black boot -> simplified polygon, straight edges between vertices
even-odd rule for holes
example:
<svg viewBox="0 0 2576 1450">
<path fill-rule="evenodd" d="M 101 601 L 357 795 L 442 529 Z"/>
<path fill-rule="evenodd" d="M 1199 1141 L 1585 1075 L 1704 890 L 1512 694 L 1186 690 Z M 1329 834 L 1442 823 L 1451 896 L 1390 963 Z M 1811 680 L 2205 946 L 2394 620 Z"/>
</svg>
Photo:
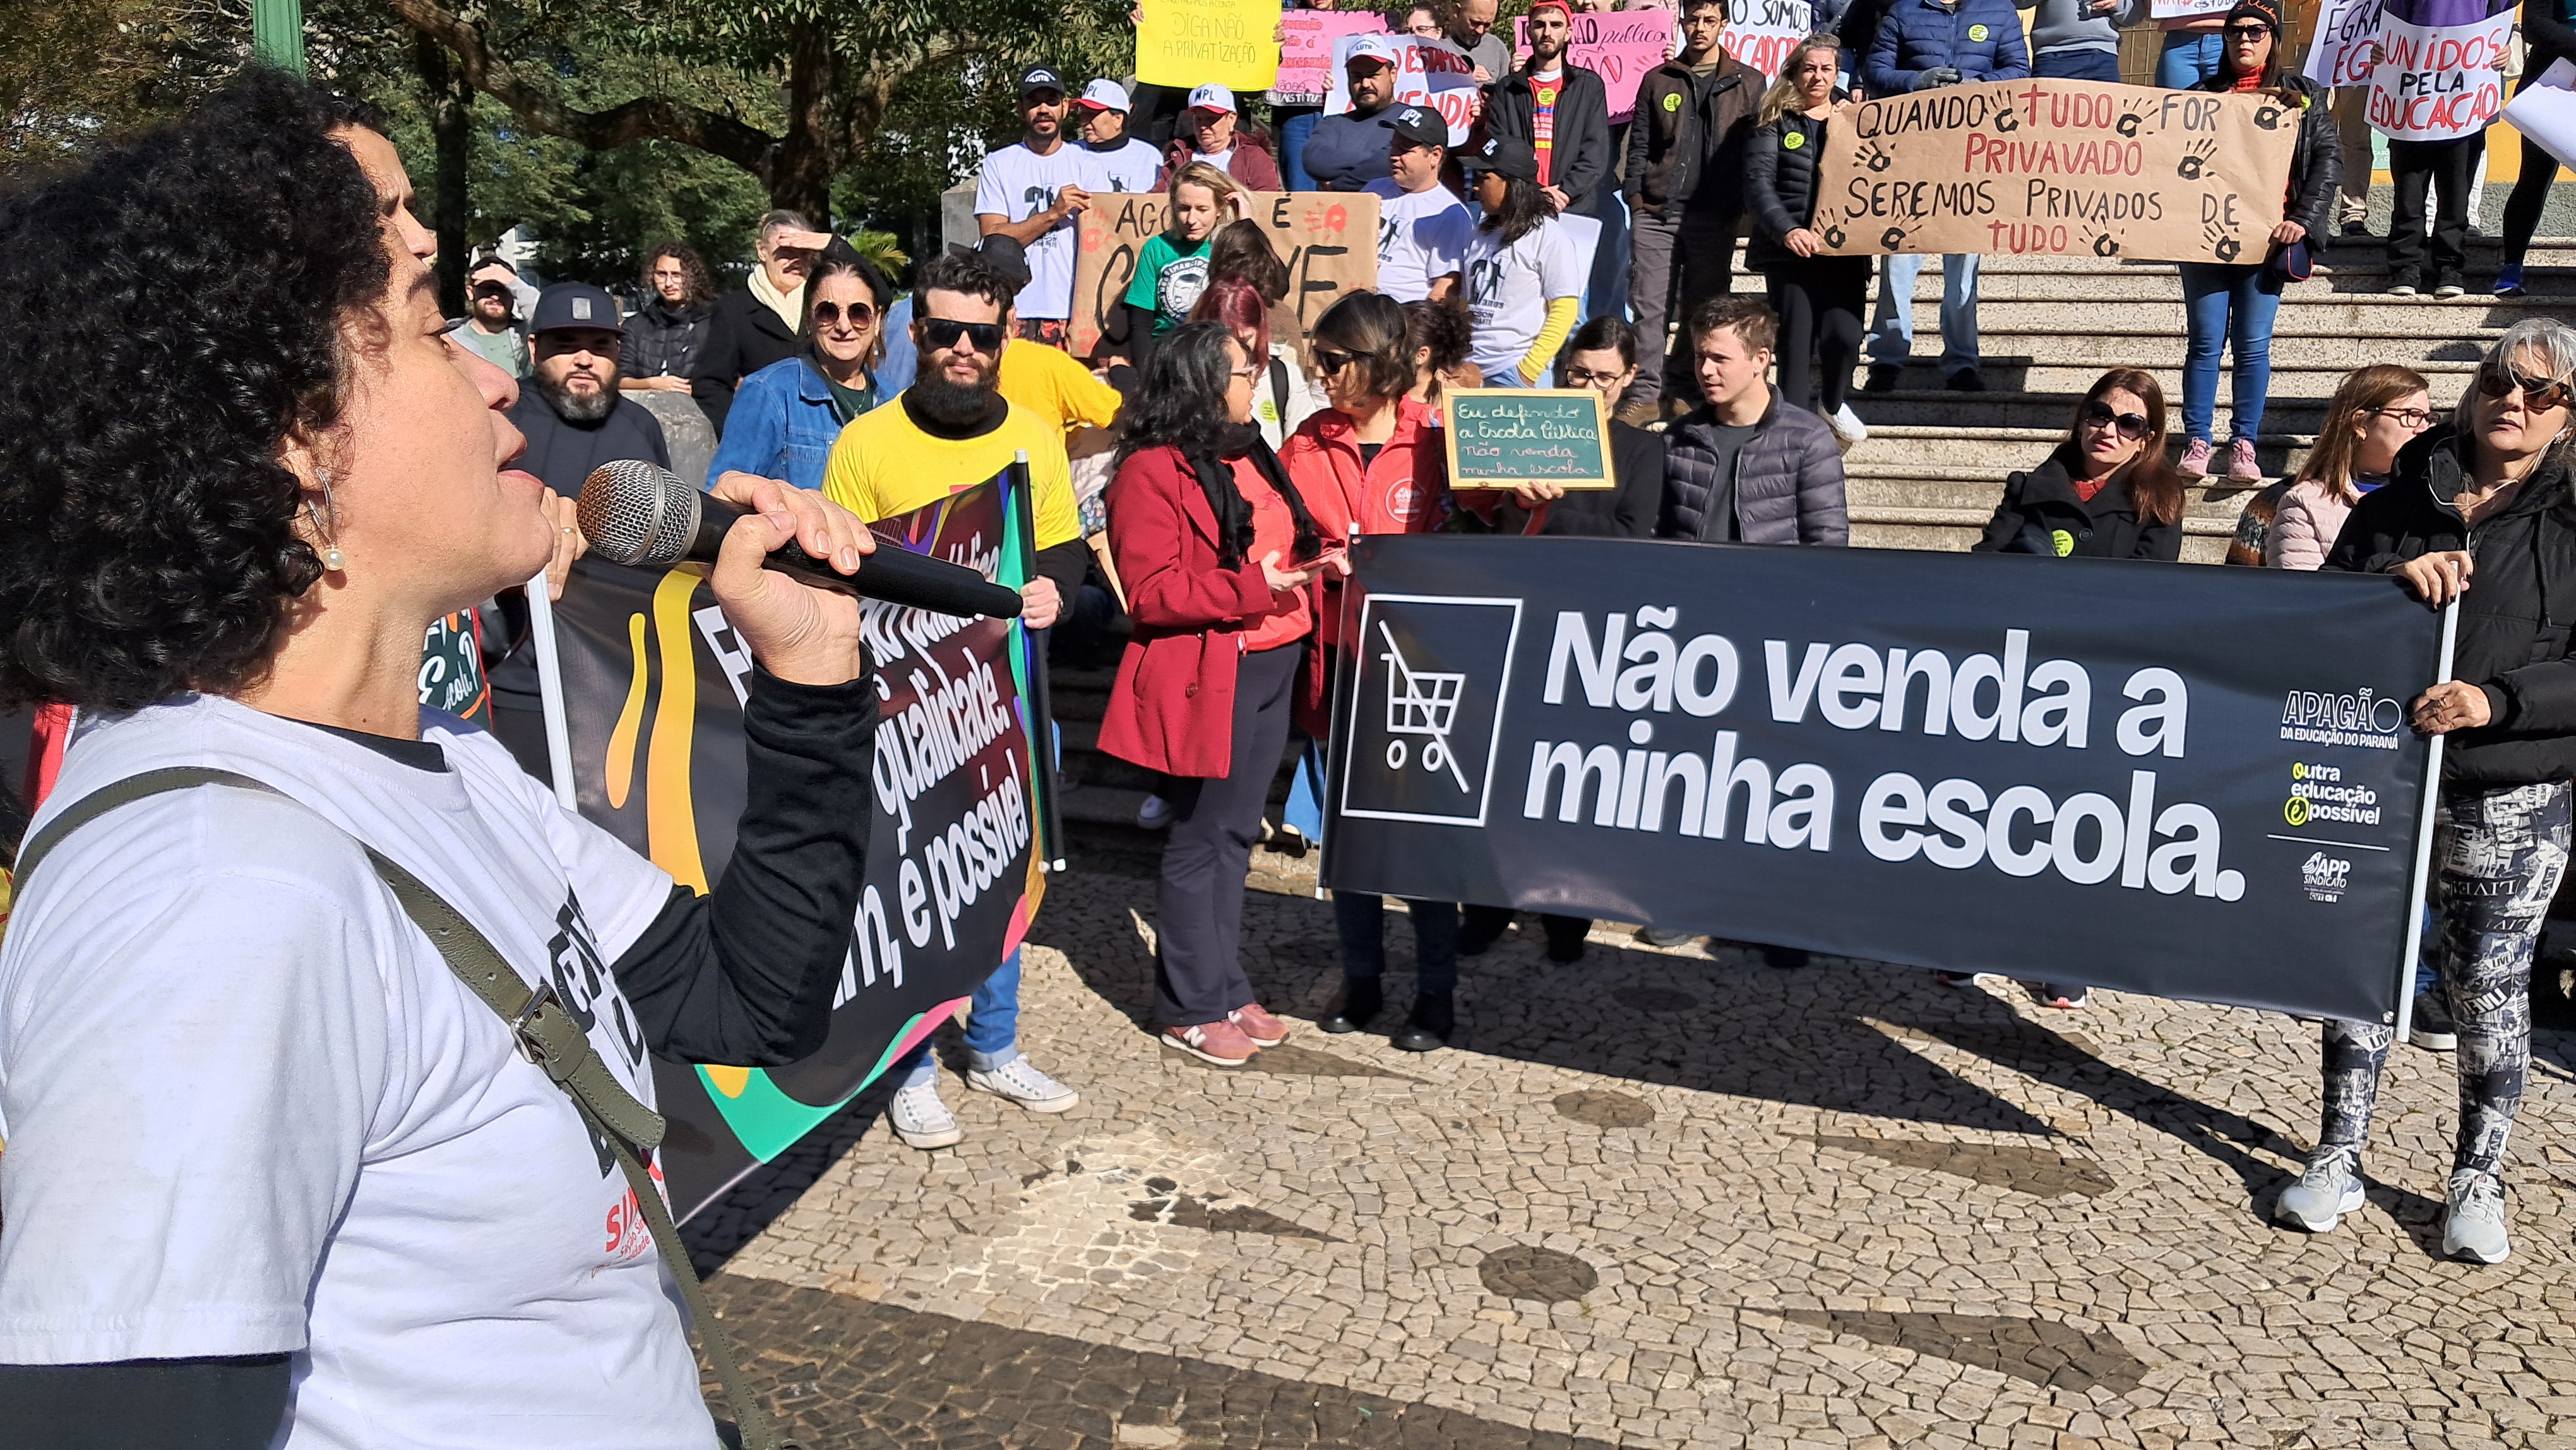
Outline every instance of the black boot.
<svg viewBox="0 0 2576 1450">
<path fill-rule="evenodd" d="M 1401 1051 L 1428 1052 L 1446 1046 L 1454 1028 L 1453 995 L 1449 992 L 1419 992 L 1406 1025 L 1392 1037 L 1392 1045 Z"/>
<path fill-rule="evenodd" d="M 1463 958 L 1479 956 L 1493 946 L 1512 926 L 1514 915 L 1511 909 L 1470 905 L 1461 909 L 1461 925 L 1456 938 L 1456 955 Z"/>
<path fill-rule="evenodd" d="M 1323 1032 L 1338 1035 L 1361 1031 L 1382 1008 L 1382 997 L 1379 977 L 1347 978 L 1334 1004 L 1318 1025 Z"/>
</svg>

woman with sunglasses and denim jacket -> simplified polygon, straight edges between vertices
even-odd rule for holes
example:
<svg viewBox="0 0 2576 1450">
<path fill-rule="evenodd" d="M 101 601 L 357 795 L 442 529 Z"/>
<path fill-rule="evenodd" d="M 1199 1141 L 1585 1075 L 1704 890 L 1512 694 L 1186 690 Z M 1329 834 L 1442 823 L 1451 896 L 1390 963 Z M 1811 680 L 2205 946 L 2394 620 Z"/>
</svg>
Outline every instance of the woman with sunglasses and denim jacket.
<svg viewBox="0 0 2576 1450">
<path fill-rule="evenodd" d="M 2452 677 L 2411 701 L 2408 718 L 2419 733 L 2448 735 L 2436 812 L 2434 900 L 2440 980 L 2456 1024 L 2459 1120 L 2443 1236 L 2444 1254 L 2491 1265 L 2509 1253 L 2500 1171 L 2530 1062 L 2529 972 L 2539 932 L 2566 865 L 2571 835 L 2571 780 L 2576 768 L 2576 495 L 2571 495 L 2570 386 L 2576 379 L 2576 328 L 2534 318 L 2509 327 L 2481 363 L 2474 383 L 2450 418 L 2401 450 L 2390 482 L 2357 504 L 2323 567 L 2330 571 L 2396 574 L 2431 607 L 2459 601 Z M 2277 1219 L 2320 1233 L 2365 1202 L 2360 1159 L 2394 1028 L 2387 1023 L 2328 1021 L 2323 1029 L 2323 1111 L 2316 1152 L 2274 1207 Z"/>
<path fill-rule="evenodd" d="M 2401 448 L 2431 425 L 2429 386 L 2423 375 L 2398 365 L 2378 364 L 2355 370 L 2341 379 L 2315 443 L 2300 473 L 2281 496 L 2265 542 L 2263 563 L 2270 567 L 2315 571 L 2322 565 L 2356 503 L 2386 483 Z"/>
<path fill-rule="evenodd" d="M 804 291 L 803 350 L 746 377 L 737 390 L 708 476 L 715 481 L 730 473 L 782 480 L 802 489 L 820 489 L 831 448 L 846 424 L 883 401 L 871 373 L 887 347 L 879 317 L 892 298 L 887 280 L 837 237 L 810 272 Z"/>
</svg>

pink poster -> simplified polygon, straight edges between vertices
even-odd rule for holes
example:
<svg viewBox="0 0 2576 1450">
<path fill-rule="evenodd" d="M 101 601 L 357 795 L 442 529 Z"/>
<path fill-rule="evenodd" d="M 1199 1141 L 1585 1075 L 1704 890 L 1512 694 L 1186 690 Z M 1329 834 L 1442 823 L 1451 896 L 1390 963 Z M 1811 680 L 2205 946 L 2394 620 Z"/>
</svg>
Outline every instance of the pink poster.
<svg viewBox="0 0 2576 1450">
<path fill-rule="evenodd" d="M 1572 17 L 1572 41 L 1568 61 L 1598 73 L 1606 86 L 1610 122 L 1616 124 L 1629 120 L 1634 110 L 1636 93 L 1643 76 L 1671 57 L 1675 23 L 1673 11 L 1657 10 L 1577 14 Z M 1524 62 L 1530 57 L 1525 16 L 1514 20 L 1516 59 Z"/>
<path fill-rule="evenodd" d="M 1387 32 L 1385 20 L 1375 11 L 1334 11 L 1295 9 L 1283 11 L 1280 23 L 1285 37 L 1273 93 L 1280 97 L 1299 97 L 1317 101 L 1332 89 L 1335 42 L 1345 36 Z"/>
</svg>

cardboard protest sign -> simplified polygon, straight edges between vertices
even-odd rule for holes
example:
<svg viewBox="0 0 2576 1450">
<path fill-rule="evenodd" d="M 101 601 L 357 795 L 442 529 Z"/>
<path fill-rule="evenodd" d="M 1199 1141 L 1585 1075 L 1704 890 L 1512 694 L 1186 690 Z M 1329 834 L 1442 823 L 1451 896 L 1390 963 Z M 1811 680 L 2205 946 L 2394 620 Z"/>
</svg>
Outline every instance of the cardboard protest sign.
<svg viewBox="0 0 2576 1450">
<path fill-rule="evenodd" d="M 1238 91 L 1260 92 L 1272 86 L 1280 63 L 1280 47 L 1274 36 L 1281 17 L 1275 0 L 1140 0 L 1136 47 L 1137 78 L 1141 83 L 1186 88 L 1213 82 Z"/>
<path fill-rule="evenodd" d="M 2306 77 L 2328 87 L 2368 86 L 2372 70 L 2371 49 L 2379 34 L 2382 0 L 2323 0 L 2304 70 Z"/>
<path fill-rule="evenodd" d="M 1631 119 L 1641 78 L 1673 55 L 1676 16 L 1673 11 L 1654 9 L 1638 11 L 1573 15 L 1568 63 L 1595 71 L 1605 84 L 1610 122 L 1619 123 Z M 1531 55 L 1526 15 L 1514 19 L 1515 58 L 1525 63 Z M 1761 0 L 1733 0 L 1739 4 L 1759 4 Z M 1803 0 L 1788 0 L 1804 11 Z"/>
<path fill-rule="evenodd" d="M 1449 128 L 1449 143 L 1453 148 L 1464 144 L 1475 120 L 1478 94 L 1473 63 L 1463 52 L 1445 42 L 1401 35 L 1393 38 L 1399 57 L 1399 73 L 1392 105 L 1416 104 L 1439 112 Z M 1355 36 L 1342 36 L 1333 42 L 1329 84 L 1323 109 L 1329 115 L 1347 114 L 1352 108 L 1345 65 Z"/>
<path fill-rule="evenodd" d="M 1332 11 L 1295 9 L 1282 12 L 1279 23 L 1284 35 L 1278 71 L 1270 89 L 1279 97 L 1293 96 L 1319 100 L 1331 90 L 1336 72 L 1334 43 L 1346 36 L 1386 33 L 1384 17 L 1374 11 Z"/>
<path fill-rule="evenodd" d="M 1288 270 L 1291 292 L 1280 310 L 1303 332 L 1343 292 L 1376 288 L 1379 199 L 1370 193 L 1295 193 L 1249 193 L 1245 216 L 1261 224 Z M 1075 357 L 1089 357 L 1099 344 L 1104 320 L 1125 294 L 1145 242 L 1164 228 L 1168 202 L 1164 195 L 1101 194 L 1080 214 L 1070 346 Z"/>
<path fill-rule="evenodd" d="M 1790 50 L 1814 31 L 1813 9 L 1807 0 L 1729 0 L 1728 22 L 1719 42 L 1722 51 L 1766 77 L 1776 77 Z"/>
<path fill-rule="evenodd" d="M 2280 221 L 2302 111 L 2267 95 L 2228 95 L 2061 80 L 2020 80 L 1960 85 L 1859 103 L 1837 116 L 1825 133 L 1818 204 L 1811 224 L 1831 254 L 1932 253 L 2083 255 L 2174 261 L 2256 262 L 2265 256 L 2270 232 Z"/>
<path fill-rule="evenodd" d="M 2370 72 L 2369 124 L 2383 135 L 2406 140 L 2446 140 L 2479 132 L 2503 111 L 2503 64 L 2509 53 L 2515 9 L 2510 0 L 2389 0 L 2379 26 L 2380 61 Z"/>
</svg>

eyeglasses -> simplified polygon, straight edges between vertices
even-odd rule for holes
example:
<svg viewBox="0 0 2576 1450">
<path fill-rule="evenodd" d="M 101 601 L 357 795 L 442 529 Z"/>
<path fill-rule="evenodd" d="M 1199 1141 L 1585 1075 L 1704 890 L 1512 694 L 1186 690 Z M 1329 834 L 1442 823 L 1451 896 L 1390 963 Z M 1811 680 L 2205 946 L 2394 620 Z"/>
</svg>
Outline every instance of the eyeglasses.
<svg viewBox="0 0 2576 1450">
<path fill-rule="evenodd" d="M 1318 371 L 1325 374 L 1336 373 L 1358 361 L 1356 354 L 1316 346 L 1310 350 Z"/>
<path fill-rule="evenodd" d="M 1250 381 L 1258 377 L 1262 369 L 1257 365 L 1249 364 L 1243 367 L 1232 370 L 1229 377 L 1236 380 Z"/>
<path fill-rule="evenodd" d="M 826 327 L 839 326 L 845 314 L 841 305 L 828 301 L 818 301 L 813 305 L 812 316 L 816 325 Z M 864 328 L 873 324 L 876 315 L 872 306 L 864 302 L 855 302 L 848 305 L 846 312 L 848 323 L 852 328 Z"/>
<path fill-rule="evenodd" d="M 2145 438 L 2150 422 L 2145 415 L 2136 413 L 2116 413 L 2108 406 L 2097 401 L 2087 405 L 2082 417 L 2083 425 L 2090 427 L 2114 427 L 2123 438 L 2133 441 Z"/>
<path fill-rule="evenodd" d="M 2500 379 L 2483 371 L 2478 375 L 2477 388 L 2481 396 L 2492 399 L 2503 399 L 2517 390 L 2521 392 L 2526 408 L 2532 411 L 2545 412 L 2568 404 L 2571 394 L 2570 385 L 2566 382 L 2529 378 L 2509 371 Z"/>
<path fill-rule="evenodd" d="M 1560 370 L 1560 378 L 1563 385 L 1572 388 L 1586 388 L 1605 390 L 1617 383 L 1623 374 L 1593 371 L 1569 366 Z"/>
<path fill-rule="evenodd" d="M 2430 425 L 2435 415 L 2429 410 L 2419 408 L 2399 409 L 2378 408 L 2369 410 L 2372 416 L 2391 418 L 2410 431 L 2420 431 Z"/>
<path fill-rule="evenodd" d="M 925 345 L 932 350 L 954 349 L 962 339 L 975 351 L 999 357 L 1006 335 L 999 322 L 967 322 L 948 319 L 928 318 L 919 320 Z"/>
<path fill-rule="evenodd" d="M 2269 26 L 2257 25 L 2228 26 L 2223 33 L 2230 42 L 2245 42 L 2273 34 Z"/>
</svg>

